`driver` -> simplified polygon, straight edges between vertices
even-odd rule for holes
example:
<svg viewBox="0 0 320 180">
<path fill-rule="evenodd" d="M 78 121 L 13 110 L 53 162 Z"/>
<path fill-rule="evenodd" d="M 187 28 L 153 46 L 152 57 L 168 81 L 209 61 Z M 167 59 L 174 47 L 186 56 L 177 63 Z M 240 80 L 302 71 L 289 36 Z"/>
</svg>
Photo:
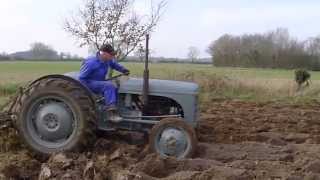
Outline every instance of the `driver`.
<svg viewBox="0 0 320 180">
<path fill-rule="evenodd" d="M 103 95 L 105 100 L 105 107 L 109 120 L 113 122 L 119 122 L 123 119 L 119 115 L 116 107 L 117 97 L 117 89 L 113 83 L 105 80 L 109 68 L 114 69 L 126 75 L 130 75 L 130 71 L 118 63 L 116 62 L 115 58 L 116 52 L 113 47 L 109 44 L 104 44 L 106 45 L 102 45 L 98 52 L 97 51 L 96 56 L 86 58 L 82 63 L 80 70 L 80 74 L 79 77 L 80 81 L 96 94 Z"/>
</svg>

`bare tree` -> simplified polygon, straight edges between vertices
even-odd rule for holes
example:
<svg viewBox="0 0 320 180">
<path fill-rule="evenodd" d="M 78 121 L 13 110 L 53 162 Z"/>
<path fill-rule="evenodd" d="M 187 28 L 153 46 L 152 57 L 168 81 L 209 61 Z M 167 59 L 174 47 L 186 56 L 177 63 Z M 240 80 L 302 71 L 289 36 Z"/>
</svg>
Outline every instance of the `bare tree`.
<svg viewBox="0 0 320 180">
<path fill-rule="evenodd" d="M 199 49 L 193 46 L 192 46 L 188 48 L 188 58 L 190 58 L 192 63 L 197 59 L 200 53 L 200 51 L 198 50 Z"/>
<path fill-rule="evenodd" d="M 207 52 L 208 53 L 212 55 L 213 63 L 216 66 L 223 66 L 227 65 L 234 66 L 237 65 L 233 63 L 241 53 L 240 49 L 241 45 L 241 39 L 238 37 L 233 36 L 228 34 L 225 34 L 210 44 L 208 49 Z"/>
<path fill-rule="evenodd" d="M 0 60 L 6 60 L 10 59 L 9 54 L 5 52 L 1 52 L 3 53 L 0 53 Z"/>
<path fill-rule="evenodd" d="M 117 59 L 121 61 L 132 52 L 133 52 L 137 45 L 144 40 L 146 34 L 152 32 L 158 23 L 163 12 L 163 10 L 166 5 L 166 1 L 162 0 L 156 6 L 152 1 L 151 6 L 151 13 L 148 15 L 138 15 L 133 9 L 134 0 L 85 0 L 85 6 L 79 10 L 76 16 L 73 16 L 65 20 L 65 24 L 64 29 L 79 41 L 80 47 L 85 46 L 92 46 L 98 49 L 102 44 L 109 43 L 115 47 L 118 52 Z"/>
<path fill-rule="evenodd" d="M 320 56 L 320 36 L 314 38 L 310 38 L 306 41 L 304 43 L 305 48 L 307 52 L 311 55 L 316 56 Z"/>
</svg>

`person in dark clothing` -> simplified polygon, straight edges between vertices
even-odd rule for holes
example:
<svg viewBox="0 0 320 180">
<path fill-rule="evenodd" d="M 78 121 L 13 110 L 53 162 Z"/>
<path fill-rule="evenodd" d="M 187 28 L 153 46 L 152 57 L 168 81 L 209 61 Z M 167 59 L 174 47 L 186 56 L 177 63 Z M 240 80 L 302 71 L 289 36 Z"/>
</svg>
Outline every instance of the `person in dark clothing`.
<svg viewBox="0 0 320 180">
<path fill-rule="evenodd" d="M 97 94 L 104 96 L 105 102 L 105 107 L 108 114 L 109 120 L 115 122 L 119 122 L 123 119 L 119 115 L 116 107 L 117 99 L 117 89 L 112 82 L 105 80 L 107 74 L 109 69 L 110 68 L 120 72 L 128 76 L 130 73 L 128 69 L 116 62 L 115 58 L 116 52 L 113 47 L 109 44 L 104 44 L 106 45 L 101 46 L 100 50 L 96 54 L 96 56 L 86 58 L 83 62 L 80 69 L 80 74 L 79 76 L 80 82 L 87 86 L 90 90 Z"/>
</svg>

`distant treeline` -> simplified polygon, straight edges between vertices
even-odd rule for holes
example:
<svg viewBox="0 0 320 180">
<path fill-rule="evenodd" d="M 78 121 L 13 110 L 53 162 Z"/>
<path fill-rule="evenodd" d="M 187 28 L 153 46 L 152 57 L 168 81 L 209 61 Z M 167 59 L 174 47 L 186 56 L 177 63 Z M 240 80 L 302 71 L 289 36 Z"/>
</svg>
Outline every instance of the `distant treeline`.
<svg viewBox="0 0 320 180">
<path fill-rule="evenodd" d="M 211 63 L 210 58 L 201 58 L 196 61 L 192 62 L 190 59 L 174 58 L 153 57 L 152 57 L 150 58 L 150 62 L 159 63 L 185 63 L 204 64 L 212 64 L 212 61 Z M 9 56 L 6 56 L 0 55 L 0 61 L 48 61 L 53 62 L 74 61 L 81 61 L 85 59 L 80 57 L 76 58 L 72 58 L 50 59 L 44 59 L 46 58 L 40 59 L 33 59 L 13 58 Z M 132 56 L 128 56 L 127 58 L 122 61 L 123 62 L 129 62 L 144 63 L 144 60 L 142 60 L 137 57 Z"/>
<path fill-rule="evenodd" d="M 199 58 L 195 61 L 190 60 L 192 59 L 184 58 L 175 58 L 157 57 L 150 57 L 149 61 L 151 62 L 162 63 L 186 63 L 203 64 L 212 64 L 212 61 L 210 61 L 210 58 Z M 145 60 L 135 56 L 129 56 L 123 61 L 126 62 L 139 62 L 143 63 Z"/>
<path fill-rule="evenodd" d="M 0 61 L 12 61 L 10 60 L 17 61 L 81 61 L 85 58 L 77 55 L 71 55 L 71 53 L 67 52 L 61 52 L 59 53 L 54 49 L 50 46 L 40 42 L 34 42 L 36 43 L 32 43 L 30 49 L 26 51 L 20 51 L 10 54 L 4 52 L 0 54 Z M 206 64 L 210 64 L 212 63 L 210 59 L 211 58 L 201 58 L 193 59 L 193 60 L 189 58 L 176 58 L 156 57 L 150 57 L 150 62 L 171 63 L 189 63 Z M 134 54 L 134 56 L 128 56 L 122 61 L 129 62 L 144 62 L 144 54 L 137 54 L 139 55 Z M 90 53 L 94 54 L 95 52 L 94 50 L 90 50 L 93 51 Z"/>
<path fill-rule="evenodd" d="M 11 59 L 8 55 L 4 54 L 0 54 L 0 60 L 10 60 Z"/>
<path fill-rule="evenodd" d="M 236 36 L 227 34 L 222 36 L 210 44 L 208 51 L 212 56 L 214 66 L 248 67 L 269 68 L 283 68 L 287 69 L 302 68 L 313 70 L 320 70 L 320 37 L 310 38 L 305 41 L 300 41 L 290 36 L 287 29 L 279 28 L 277 30 L 261 34 L 247 34 Z"/>
<path fill-rule="evenodd" d="M 26 51 L 20 51 L 10 54 L 4 52 L 0 54 L 0 60 L 16 60 L 35 61 L 41 61 L 46 60 L 51 61 L 70 60 L 79 60 L 82 58 L 76 55 L 71 55 L 71 53 L 67 52 L 61 52 L 59 53 L 54 49 L 50 46 L 40 42 L 34 42 L 36 43 L 32 43 L 30 49 Z"/>
</svg>

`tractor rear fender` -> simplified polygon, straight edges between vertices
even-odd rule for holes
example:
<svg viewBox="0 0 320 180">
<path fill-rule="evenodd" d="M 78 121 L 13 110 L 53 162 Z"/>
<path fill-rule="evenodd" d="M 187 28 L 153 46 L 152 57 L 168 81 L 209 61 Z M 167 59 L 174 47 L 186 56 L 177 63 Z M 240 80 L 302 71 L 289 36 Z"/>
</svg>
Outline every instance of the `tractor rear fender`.
<svg viewBox="0 0 320 180">
<path fill-rule="evenodd" d="M 33 84 L 39 81 L 50 78 L 54 78 L 61 79 L 72 82 L 76 84 L 85 90 L 86 93 L 90 99 L 93 103 L 94 104 L 95 104 L 94 95 L 89 89 L 80 82 L 70 77 L 64 75 L 58 74 L 51 74 L 53 75 L 49 75 L 43 76 L 31 82 L 27 87 L 31 87 Z"/>
</svg>

